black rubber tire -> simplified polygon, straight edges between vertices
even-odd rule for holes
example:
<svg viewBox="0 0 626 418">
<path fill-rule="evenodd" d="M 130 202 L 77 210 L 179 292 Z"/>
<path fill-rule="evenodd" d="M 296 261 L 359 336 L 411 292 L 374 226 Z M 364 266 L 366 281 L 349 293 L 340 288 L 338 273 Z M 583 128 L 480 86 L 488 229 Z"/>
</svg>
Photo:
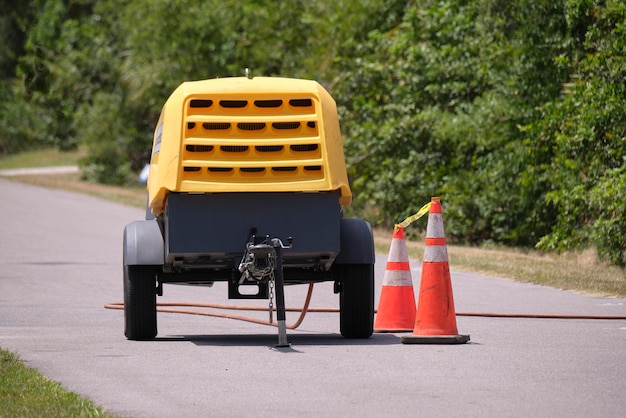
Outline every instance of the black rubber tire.
<svg viewBox="0 0 626 418">
<path fill-rule="evenodd" d="M 367 338 L 371 336 L 373 332 L 374 316 L 374 264 L 349 264 L 340 266 L 340 334 L 346 338 Z"/>
<path fill-rule="evenodd" d="M 155 338 L 157 334 L 156 299 L 156 266 L 134 266 L 124 266 L 124 302 L 125 336 L 131 340 L 147 340 Z"/>
</svg>

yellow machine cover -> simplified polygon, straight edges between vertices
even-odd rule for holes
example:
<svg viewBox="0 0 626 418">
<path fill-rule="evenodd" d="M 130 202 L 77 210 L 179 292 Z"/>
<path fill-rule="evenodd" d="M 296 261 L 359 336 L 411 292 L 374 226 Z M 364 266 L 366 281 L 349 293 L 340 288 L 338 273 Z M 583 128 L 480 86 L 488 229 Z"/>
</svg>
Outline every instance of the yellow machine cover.
<svg viewBox="0 0 626 418">
<path fill-rule="evenodd" d="M 221 192 L 302 192 L 339 191 L 340 206 L 348 206 L 351 201 L 341 136 L 335 101 L 319 83 L 309 80 L 268 77 L 233 77 L 227 78 L 185 82 L 176 89 L 165 103 L 155 130 L 148 182 L 149 204 L 152 212 L 157 215 L 163 212 L 168 192 L 208 193 Z"/>
</svg>

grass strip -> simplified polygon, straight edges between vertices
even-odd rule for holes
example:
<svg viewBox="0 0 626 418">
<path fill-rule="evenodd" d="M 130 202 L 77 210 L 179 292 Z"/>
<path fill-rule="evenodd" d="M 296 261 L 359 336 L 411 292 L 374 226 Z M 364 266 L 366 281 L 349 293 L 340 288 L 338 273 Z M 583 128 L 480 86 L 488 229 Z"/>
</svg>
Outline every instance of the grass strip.
<svg viewBox="0 0 626 418">
<path fill-rule="evenodd" d="M 78 165 L 79 161 L 87 155 L 86 151 L 82 149 L 66 152 L 55 149 L 41 149 L 39 150 L 29 151 L 20 153 L 0 156 L 0 170 L 22 168 L 32 168 L 66 166 Z"/>
<path fill-rule="evenodd" d="M 14 354 L 5 350 L 0 350 L 0 417 L 12 418 L 35 417 L 113 417 L 89 400 L 66 390 L 58 383 L 50 380 L 34 369 L 28 367 Z"/>
<path fill-rule="evenodd" d="M 558 289 L 599 296 L 626 297 L 626 270 L 599 260 L 596 252 L 592 247 L 581 252 L 553 253 L 546 253 L 536 250 L 528 250 L 500 247 L 493 248 L 473 247 L 447 244 L 450 268 L 454 270 L 472 272 L 500 278 L 506 278 L 522 282 L 553 287 Z M 378 229 L 374 231 L 376 253 L 388 253 L 391 241 L 392 231 Z M 424 253 L 423 239 L 406 238 L 408 256 L 412 259 L 420 261 Z"/>
</svg>

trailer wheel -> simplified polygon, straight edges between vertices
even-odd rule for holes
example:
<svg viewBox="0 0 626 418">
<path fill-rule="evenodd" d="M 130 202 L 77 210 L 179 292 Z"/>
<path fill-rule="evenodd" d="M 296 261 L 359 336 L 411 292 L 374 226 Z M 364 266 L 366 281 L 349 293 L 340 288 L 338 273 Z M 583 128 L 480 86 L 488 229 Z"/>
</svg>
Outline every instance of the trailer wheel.
<svg viewBox="0 0 626 418">
<path fill-rule="evenodd" d="M 156 301 L 156 266 L 124 265 L 124 306 L 125 328 L 125 336 L 131 340 L 140 340 L 153 339 L 157 334 Z"/>
<path fill-rule="evenodd" d="M 374 314 L 374 264 L 348 264 L 341 266 L 340 293 L 340 329 L 341 335 L 347 338 L 367 338 L 371 336 L 373 332 Z"/>
</svg>

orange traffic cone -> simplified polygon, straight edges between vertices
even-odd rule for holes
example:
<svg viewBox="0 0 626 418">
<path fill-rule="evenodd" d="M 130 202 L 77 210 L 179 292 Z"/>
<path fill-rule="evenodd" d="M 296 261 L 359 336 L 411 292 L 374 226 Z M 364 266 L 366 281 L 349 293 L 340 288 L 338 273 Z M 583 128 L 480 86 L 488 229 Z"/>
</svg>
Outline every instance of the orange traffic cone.
<svg viewBox="0 0 626 418">
<path fill-rule="evenodd" d="M 440 200 L 438 197 L 432 197 L 425 241 L 425 248 L 416 318 L 412 335 L 402 336 L 401 341 L 407 344 L 462 344 L 470 340 L 469 335 L 458 335 L 447 251 Z"/>
<path fill-rule="evenodd" d="M 396 226 L 392 239 L 378 307 L 374 328 L 374 332 L 403 332 L 412 331 L 414 326 L 416 311 L 415 297 L 413 287 L 405 239 L 404 228 Z"/>
</svg>

